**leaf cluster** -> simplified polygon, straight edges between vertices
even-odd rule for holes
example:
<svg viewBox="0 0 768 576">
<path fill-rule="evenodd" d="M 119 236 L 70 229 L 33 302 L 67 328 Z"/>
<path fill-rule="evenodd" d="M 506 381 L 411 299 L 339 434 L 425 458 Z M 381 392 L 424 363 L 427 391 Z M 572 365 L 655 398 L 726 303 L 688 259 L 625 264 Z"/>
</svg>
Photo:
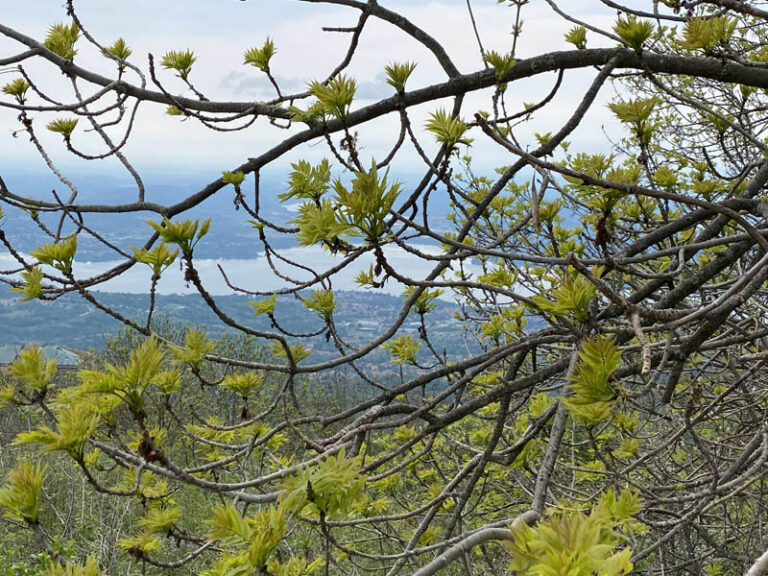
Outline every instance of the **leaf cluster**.
<svg viewBox="0 0 768 576">
<path fill-rule="evenodd" d="M 420 315 L 426 314 L 436 309 L 438 305 L 437 299 L 445 292 L 441 289 L 430 289 L 426 288 L 421 292 L 412 305 L 411 310 Z M 406 299 L 411 299 L 417 288 L 413 286 L 407 286 L 404 292 L 403 297 Z"/>
<path fill-rule="evenodd" d="M 29 393 L 36 393 L 40 396 L 44 396 L 50 387 L 51 381 L 56 372 L 57 363 L 55 358 L 44 360 L 44 350 L 35 344 L 24 348 L 19 352 L 18 356 L 9 367 L 9 371 L 12 376 L 23 382 L 24 390 Z"/>
<path fill-rule="evenodd" d="M 287 531 L 286 515 L 283 506 L 271 506 L 263 509 L 249 517 L 243 517 L 237 509 L 231 504 L 213 510 L 213 516 L 208 522 L 211 527 L 209 537 L 214 540 L 218 540 L 227 545 L 239 547 L 247 547 L 245 551 L 229 559 L 230 568 L 235 566 L 248 568 L 252 571 L 264 571 L 271 555 L 283 539 Z"/>
<path fill-rule="evenodd" d="M 282 487 L 283 491 L 280 496 L 280 502 L 288 514 L 298 514 L 307 513 L 321 516 L 325 518 L 346 518 L 364 497 L 365 478 L 359 473 L 360 463 L 359 457 L 347 458 L 343 447 L 337 454 L 326 457 L 317 465 L 304 468 L 284 481 Z"/>
<path fill-rule="evenodd" d="M 371 169 L 366 172 L 356 172 L 348 188 L 340 179 L 335 180 L 333 187 L 335 194 L 335 201 L 339 209 L 339 219 L 341 224 L 345 225 L 351 235 L 360 236 L 372 243 L 380 241 L 386 232 L 386 220 L 400 192 L 400 183 L 388 183 L 388 169 L 380 178 L 375 161 L 372 161 Z"/>
<path fill-rule="evenodd" d="M 449 147 L 453 147 L 458 144 L 471 145 L 472 139 L 465 136 L 468 127 L 459 117 L 451 115 L 443 108 L 437 111 L 430 114 L 430 118 L 424 127 L 434 135 L 437 141 Z"/>
<path fill-rule="evenodd" d="M 61 134 L 65 140 L 69 140 L 78 123 L 78 119 L 57 119 L 46 124 L 49 131 Z"/>
<path fill-rule="evenodd" d="M 30 86 L 30 84 L 23 78 L 17 78 L 2 87 L 2 91 L 3 93 L 14 97 L 19 105 L 23 105 L 26 101 L 26 93 Z"/>
<path fill-rule="evenodd" d="M 247 50 L 244 54 L 244 64 L 248 64 L 257 68 L 263 72 L 270 73 L 270 63 L 271 59 L 277 52 L 274 42 L 270 37 L 267 37 L 262 47 L 258 48 L 254 47 Z"/>
<path fill-rule="evenodd" d="M 23 294 L 22 302 L 43 297 L 44 293 L 42 283 L 44 276 L 42 269 L 38 266 L 34 266 L 21 272 L 22 281 L 21 286 L 12 287 L 11 292 Z"/>
<path fill-rule="evenodd" d="M 72 264 L 77 248 L 77 235 L 73 234 L 58 242 L 47 244 L 34 250 L 30 253 L 39 263 L 52 266 L 66 275 L 72 274 Z"/>
<path fill-rule="evenodd" d="M 402 63 L 392 63 L 384 67 L 387 78 L 387 83 L 393 87 L 399 95 L 405 92 L 405 85 L 408 79 L 416 67 L 416 63 L 412 62 L 406 62 Z"/>
<path fill-rule="evenodd" d="M 103 54 L 104 57 L 118 60 L 118 67 L 121 72 L 125 69 L 125 61 L 130 57 L 133 52 L 128 46 L 123 38 L 118 38 L 112 45 L 104 49 Z"/>
<path fill-rule="evenodd" d="M 314 113 L 319 112 L 324 115 L 327 114 L 340 120 L 346 122 L 356 90 L 356 84 L 355 80 L 344 75 L 340 74 L 335 77 L 326 83 L 317 81 L 310 83 L 309 88 L 310 93 L 316 98 L 321 108 Z"/>
<path fill-rule="evenodd" d="M 253 316 L 268 315 L 272 315 L 274 312 L 277 297 L 276 293 L 271 296 L 258 301 L 250 301 L 249 303 L 254 309 Z"/>
<path fill-rule="evenodd" d="M 704 18 L 692 18 L 686 21 L 682 33 L 682 38 L 676 43 L 683 49 L 692 51 L 701 50 L 705 53 L 710 53 L 714 48 L 728 44 L 736 28 L 737 20 L 726 15 L 721 15 L 716 17 Z"/>
<path fill-rule="evenodd" d="M 174 222 L 164 217 L 162 223 L 151 221 L 146 221 L 160 236 L 165 243 L 178 245 L 185 257 L 191 257 L 194 248 L 201 238 L 206 235 L 210 227 L 210 218 L 205 219 L 200 226 L 198 219 L 193 220 L 187 219 L 178 222 Z"/>
<path fill-rule="evenodd" d="M 292 170 L 289 177 L 288 191 L 278 194 L 278 198 L 284 202 L 296 198 L 303 200 L 309 200 L 317 204 L 330 187 L 331 175 L 331 168 L 327 159 L 322 159 L 320 163 L 314 166 L 305 160 L 301 160 L 291 165 Z"/>
<path fill-rule="evenodd" d="M 406 364 L 415 364 L 419 346 L 419 342 L 410 335 L 403 335 L 384 344 L 384 348 L 388 349 L 391 355 L 392 363 L 401 365 Z"/>
<path fill-rule="evenodd" d="M 621 122 L 632 126 L 635 135 L 643 146 L 649 145 L 653 132 L 653 125 L 648 120 L 654 108 L 659 102 L 658 98 L 653 97 L 645 99 L 629 99 L 609 104 L 611 110 Z"/>
<path fill-rule="evenodd" d="M 245 398 L 249 393 L 260 386 L 264 379 L 263 375 L 255 372 L 240 372 L 238 373 L 229 374 L 221 381 L 220 386 L 231 389 Z"/>
<path fill-rule="evenodd" d="M 388 184 L 388 171 L 380 176 L 374 160 L 369 171 L 356 172 L 348 186 L 338 179 L 333 182 L 334 195 L 332 199 L 324 198 L 318 201 L 305 201 L 299 207 L 299 216 L 292 221 L 299 229 L 297 237 L 301 245 L 323 243 L 335 249 L 341 237 L 362 237 L 370 243 L 377 243 L 381 241 L 387 230 L 386 220 L 399 194 L 400 183 Z M 325 178 L 325 174 L 314 179 L 315 184 L 318 178 Z"/>
<path fill-rule="evenodd" d="M 41 449 L 46 452 L 65 451 L 76 461 L 82 461 L 86 443 L 98 426 L 99 420 L 98 414 L 93 414 L 84 404 L 76 403 L 68 405 L 59 405 L 52 408 L 56 421 L 56 430 L 44 425 L 35 430 L 18 434 L 15 444 L 39 444 Z"/>
<path fill-rule="evenodd" d="M 566 271 L 559 275 L 551 277 L 552 288 L 546 294 L 539 294 L 532 297 L 532 301 L 542 310 L 556 316 L 570 316 L 580 322 L 586 322 L 589 318 L 589 303 L 595 295 L 596 289 L 594 285 L 582 276 Z"/>
<path fill-rule="evenodd" d="M 568 397 L 563 401 L 571 413 L 583 419 L 588 425 L 592 425 L 602 420 L 609 418 L 611 414 L 611 402 L 616 394 L 609 382 L 611 376 L 620 365 L 621 361 L 621 354 L 613 338 L 601 335 L 593 339 L 585 340 L 582 344 L 576 369 L 572 377 Z"/>
<path fill-rule="evenodd" d="M 174 346 L 172 349 L 175 363 L 180 365 L 184 364 L 190 367 L 194 373 L 199 373 L 204 358 L 215 350 L 215 343 L 209 339 L 206 333 L 202 330 L 194 328 L 186 331 L 184 342 L 184 346 Z"/>
<path fill-rule="evenodd" d="M 79 29 L 74 22 L 69 25 L 61 23 L 56 23 L 49 28 L 48 34 L 42 45 L 50 51 L 67 60 L 72 60 L 77 53 L 74 47 L 79 37 Z"/>
<path fill-rule="evenodd" d="M 323 321 L 328 322 L 331 320 L 332 314 L 336 306 L 336 301 L 332 290 L 314 290 L 309 298 L 302 298 L 302 302 L 307 309 L 316 311 Z"/>
<path fill-rule="evenodd" d="M 631 520 L 631 516 L 640 510 L 639 499 L 635 493 L 625 490 L 618 497 L 610 490 L 599 501 L 589 514 L 581 512 L 565 512 L 540 521 L 533 527 L 524 523 L 512 528 L 513 540 L 507 546 L 514 557 L 509 568 L 522 576 L 558 576 L 566 574 L 576 576 L 622 576 L 632 571 L 632 550 L 627 547 L 617 550 L 622 541 L 616 529 Z"/>
<path fill-rule="evenodd" d="M 196 58 L 191 50 L 188 49 L 183 51 L 169 51 L 161 58 L 161 66 L 166 69 L 171 69 L 176 71 L 178 75 L 182 80 L 186 81 L 191 72 L 192 66 L 196 60 Z"/>
<path fill-rule="evenodd" d="M 103 573 L 99 570 L 95 557 L 89 556 L 84 564 L 68 563 L 64 566 L 58 563 L 53 563 L 50 568 L 40 576 L 102 576 Z"/>
<path fill-rule="evenodd" d="M 586 28 L 583 26 L 574 26 L 565 36 L 565 41 L 569 43 L 574 45 L 577 49 L 582 50 L 586 49 L 587 45 L 587 39 Z"/>
<path fill-rule="evenodd" d="M 125 404 L 133 414 L 138 415 L 142 413 L 145 401 L 145 392 L 148 386 L 154 383 L 161 376 L 166 354 L 156 338 L 152 337 L 147 339 L 137 348 L 132 351 L 128 362 L 124 364 L 116 364 L 106 363 L 105 371 L 95 370 L 83 370 L 78 373 L 81 382 L 80 386 L 69 391 L 69 394 L 79 394 L 85 398 L 103 395 L 112 396 Z M 105 407 L 113 408 L 115 403 L 106 403 Z M 100 411 L 95 406 L 92 411 Z"/>
<path fill-rule="evenodd" d="M 225 184 L 229 184 L 233 185 L 236 191 L 240 193 L 240 188 L 245 179 L 245 174 L 241 171 L 222 171 L 222 182 Z"/>
<path fill-rule="evenodd" d="M 516 61 L 511 53 L 501 54 L 494 50 L 486 52 L 483 59 L 486 63 L 493 67 L 497 83 L 500 85 L 500 89 L 504 90 L 503 80 L 506 75 L 515 65 Z"/>
<path fill-rule="evenodd" d="M 36 524 L 42 500 L 42 488 L 44 469 L 42 465 L 33 463 L 27 460 L 22 460 L 10 471 L 7 485 L 0 489 L 0 508 L 4 510 L 5 517 L 31 524 Z"/>
<path fill-rule="evenodd" d="M 650 21 L 640 19 L 629 13 L 626 17 L 620 17 L 614 26 L 614 30 L 619 37 L 624 42 L 637 52 L 641 52 L 644 44 L 652 34 L 654 29 L 654 24 Z"/>
<path fill-rule="evenodd" d="M 179 249 L 173 250 L 165 243 L 160 243 L 150 250 L 131 248 L 134 254 L 136 261 L 148 265 L 152 270 L 154 279 L 159 279 L 161 275 L 175 260 L 179 253 Z"/>
</svg>

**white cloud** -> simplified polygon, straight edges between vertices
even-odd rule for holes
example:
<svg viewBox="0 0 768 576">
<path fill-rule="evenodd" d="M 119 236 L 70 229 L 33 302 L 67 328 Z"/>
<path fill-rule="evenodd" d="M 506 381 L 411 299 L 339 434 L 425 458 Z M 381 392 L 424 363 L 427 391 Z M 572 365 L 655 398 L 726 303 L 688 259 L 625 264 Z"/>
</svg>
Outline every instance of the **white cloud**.
<svg viewBox="0 0 768 576">
<path fill-rule="evenodd" d="M 351 26 L 357 21 L 357 11 L 324 5 L 263 0 L 210 2 L 186 0 L 138 0 L 107 8 L 102 0 L 79 0 L 75 3 L 84 22 L 106 44 L 123 35 L 134 50 L 134 60 L 146 70 L 146 55 L 151 52 L 158 59 L 168 49 L 193 48 L 198 57 L 192 77 L 203 92 L 216 99 L 270 98 L 271 88 L 257 70 L 241 66 L 243 51 L 271 36 L 279 49 L 272 67 L 288 92 L 303 90 L 305 81 L 326 76 L 344 54 L 350 34 L 322 32 L 322 26 Z M 183 165 L 214 171 L 232 167 L 267 150 L 287 134 L 260 120 L 242 133 L 214 133 L 195 122 L 165 116 L 162 106 L 143 105 L 126 153 L 141 166 L 166 166 L 174 170 Z M 425 48 L 383 22 L 372 21 L 364 32 L 349 71 L 361 83 L 360 96 L 369 99 L 392 90 L 383 82 L 382 69 L 391 61 L 416 60 L 419 64 L 411 82 L 413 87 L 444 80 L 445 75 Z M 464 1 L 388 2 L 443 43 L 461 71 L 474 71 L 482 65 Z M 567 47 L 561 37 L 571 25 L 553 14 L 543 2 L 532 2 L 523 12 L 524 26 L 517 54 L 522 57 Z M 519 137 L 533 144 L 533 132 L 555 131 L 577 105 L 594 71 L 567 73 L 564 87 L 543 118 L 522 129 Z M 3 23 L 41 39 L 50 23 L 66 19 L 59 0 L 37 0 L 33 3 L 13 3 L 4 10 Z M 475 2 L 475 16 L 487 49 L 506 51 L 511 47 L 514 10 L 503 5 Z M 394 114 L 359 130 L 366 154 L 385 155 L 399 132 Z M 0 143 L 5 159 L 27 164 L 37 157 L 25 138 L 12 139 L 15 114 L 0 110 Z M 543 96 L 551 87 L 555 75 L 549 74 L 510 86 L 506 101 L 512 111 Z M 589 114 L 587 125 L 571 138 L 575 146 L 603 150 L 607 144 L 596 126 L 608 124 L 615 128 L 603 106 L 597 105 Z M 508 162 L 506 154 L 478 140 L 471 154 L 487 168 Z M 579 4 L 579 14 L 595 24 L 607 27 L 615 16 L 593 0 Z M 42 72 L 45 82 L 63 99 L 67 93 L 67 81 L 45 64 L 29 63 L 30 72 Z M 57 137 L 42 130 L 43 118 L 37 124 L 41 137 L 57 161 L 70 165 L 73 161 Z M 109 74 L 110 63 L 99 54 L 82 48 L 78 60 Z M 300 155 L 316 157 L 328 154 L 323 146 L 303 147 L 284 158 L 286 164 Z M 467 98 L 466 110 L 490 107 L 488 91 Z M 91 153 L 98 150 L 93 138 L 79 131 L 73 140 Z M 172 92 L 183 90 L 181 84 L 167 71 L 159 71 L 160 76 Z M 419 126 L 434 105 L 412 110 L 414 125 Z M 18 49 L 5 39 L 0 39 L 0 55 L 4 56 Z M 412 153 L 401 160 L 412 166 L 415 157 Z M 600 38 L 590 35 L 592 45 L 600 44 Z"/>
</svg>

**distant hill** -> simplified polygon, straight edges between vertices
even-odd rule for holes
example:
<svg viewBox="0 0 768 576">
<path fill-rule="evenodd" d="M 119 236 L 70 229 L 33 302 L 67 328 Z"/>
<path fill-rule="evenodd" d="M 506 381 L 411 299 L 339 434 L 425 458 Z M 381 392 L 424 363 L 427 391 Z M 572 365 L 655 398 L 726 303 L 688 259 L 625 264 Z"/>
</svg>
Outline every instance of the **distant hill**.
<svg viewBox="0 0 768 576">
<path fill-rule="evenodd" d="M 99 348 L 122 326 L 119 322 L 77 295 L 71 294 L 52 302 L 31 301 L 20 304 L 17 295 L 8 294 L 0 299 L 0 344 L 36 343 L 78 349 Z M 369 292 L 340 291 L 336 295 L 338 303 L 334 316 L 339 333 L 351 343 L 362 343 L 376 337 L 395 319 L 402 306 L 402 298 Z M 166 317 L 174 324 L 202 326 L 214 337 L 235 331 L 221 322 L 198 295 L 159 295 L 157 299 L 157 314 Z M 445 349 L 450 356 L 459 357 L 468 352 L 461 323 L 455 318 L 456 306 L 447 302 L 439 302 L 437 308 L 425 316 L 432 344 L 440 351 Z M 275 316 L 281 327 L 294 333 L 306 333 L 321 330 L 322 322 L 306 309 L 298 298 L 284 297 L 277 301 Z M 216 301 L 223 311 L 248 326 L 258 330 L 273 330 L 267 316 L 254 317 L 254 307 L 247 303 L 253 299 L 240 295 L 217 296 Z M 94 293 L 98 300 L 126 317 L 143 319 L 149 307 L 149 296 L 140 294 Z M 333 353 L 333 347 L 322 334 L 311 341 L 315 361 Z M 418 336 L 418 316 L 413 313 L 405 322 L 400 331 Z"/>
<path fill-rule="evenodd" d="M 227 186 L 195 208 L 185 213 L 185 218 L 212 218 L 211 234 L 197 247 L 195 255 L 199 258 L 254 258 L 263 247 L 258 240 L 258 234 L 248 220 L 252 218 L 242 208 L 238 210 L 234 204 L 235 195 L 232 186 Z M 124 250 L 132 246 L 140 246 L 148 238 L 151 231 L 145 221 L 161 219 L 155 212 L 110 214 L 94 213 L 87 215 L 87 223 L 101 234 L 108 241 Z M 86 204 L 116 204 L 136 201 L 136 185 L 121 174 L 74 174 L 69 175 L 78 187 L 78 202 Z M 145 180 L 147 201 L 167 205 L 173 204 L 198 191 L 218 176 L 214 171 L 173 177 L 166 174 L 149 174 Z M 289 171 L 260 174 L 260 214 L 271 221 L 284 224 L 295 217 L 296 202 L 285 204 L 278 199 L 278 194 L 286 191 Z M 0 225 L 17 250 L 28 252 L 51 240 L 23 210 L 4 205 L 5 216 Z M 8 187 L 17 194 L 47 201 L 54 201 L 53 190 L 62 198 L 70 195 L 52 174 L 11 171 L 3 175 Z M 103 261 L 116 259 L 115 253 L 86 234 L 81 234 L 78 244 L 78 261 Z M 430 211 L 434 229 L 440 230 L 442 221 L 449 210 L 447 195 L 433 194 Z M 269 232 L 269 241 L 273 248 L 282 249 L 296 246 L 292 236 Z M 39 212 L 39 222 L 52 230 L 56 230 L 58 223 L 57 216 Z M 249 204 L 253 204 L 253 194 L 246 186 L 253 186 L 249 179 L 243 187 Z M 409 175 L 399 178 L 403 183 L 403 189 L 408 190 Z M 73 224 L 66 222 L 65 231 L 70 229 Z"/>
</svg>

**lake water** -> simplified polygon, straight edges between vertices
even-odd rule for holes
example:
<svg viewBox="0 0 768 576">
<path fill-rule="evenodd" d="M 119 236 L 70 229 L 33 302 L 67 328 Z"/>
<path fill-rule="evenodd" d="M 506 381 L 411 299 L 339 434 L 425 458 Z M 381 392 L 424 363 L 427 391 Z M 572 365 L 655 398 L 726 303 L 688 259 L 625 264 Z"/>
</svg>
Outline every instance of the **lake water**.
<svg viewBox="0 0 768 576">
<path fill-rule="evenodd" d="M 256 259 L 195 259 L 195 265 L 206 288 L 213 295 L 232 294 L 218 267 L 222 267 L 232 285 L 248 290 L 266 292 L 286 287 L 288 283 L 276 275 L 262 252 Z M 148 266 L 138 264 L 116 278 L 91 289 L 100 291 L 122 293 L 147 293 L 150 285 L 150 272 Z M 417 280 L 425 278 L 435 266 L 436 262 L 422 260 L 397 247 L 387 247 L 384 251 L 388 262 L 398 273 Z M 282 256 L 321 272 L 344 261 L 341 256 L 335 256 L 317 246 L 291 248 L 279 251 Z M 333 276 L 332 281 L 333 288 L 339 290 L 363 290 L 353 281 L 360 271 L 367 270 L 374 261 L 372 255 L 366 254 Z M 163 275 L 158 285 L 158 292 L 162 294 L 188 294 L 196 292 L 195 288 L 187 286 L 177 261 Z M 120 263 L 119 261 L 95 262 L 76 262 L 74 267 L 77 277 L 83 278 L 98 274 Z M 277 261 L 281 273 L 300 281 L 306 281 L 311 278 L 310 273 Z M 0 253 L 0 270 L 13 269 L 17 263 L 8 253 Z M 404 287 L 390 279 L 381 291 L 389 294 L 400 295 Z M 440 252 L 437 247 L 422 245 L 416 247 L 425 253 L 436 254 Z M 478 265 L 465 263 L 465 271 L 475 274 L 481 273 Z"/>
</svg>

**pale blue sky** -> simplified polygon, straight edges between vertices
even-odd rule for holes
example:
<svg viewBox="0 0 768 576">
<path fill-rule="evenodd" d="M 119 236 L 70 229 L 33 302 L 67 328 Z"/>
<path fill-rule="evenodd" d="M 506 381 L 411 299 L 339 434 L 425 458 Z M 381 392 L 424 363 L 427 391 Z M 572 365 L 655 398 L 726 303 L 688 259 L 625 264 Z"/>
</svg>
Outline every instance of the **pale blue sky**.
<svg viewBox="0 0 768 576">
<path fill-rule="evenodd" d="M 272 36 L 278 49 L 271 68 L 287 92 L 301 89 L 307 81 L 325 76 L 345 52 L 348 35 L 323 33 L 321 26 L 352 26 L 359 12 L 338 7 L 287 0 L 129 0 L 75 0 L 81 18 L 98 40 L 108 44 L 121 35 L 135 51 L 131 59 L 145 70 L 149 51 L 159 59 L 166 50 L 193 48 L 198 58 L 191 77 L 201 91 L 213 99 L 260 100 L 273 97 L 268 84 L 257 70 L 242 65 L 242 52 Z M 126 151 L 140 167 L 167 165 L 219 171 L 234 166 L 263 151 L 286 134 L 260 122 L 244 132 L 225 135 L 211 133 L 194 122 L 165 117 L 162 106 L 143 106 L 132 141 Z M 349 73 L 358 80 L 360 101 L 391 93 L 383 78 L 383 67 L 391 61 L 416 60 L 419 65 L 412 79 L 413 88 L 445 79 L 432 57 L 417 44 L 388 25 L 373 22 L 364 34 Z M 401 11 L 443 43 L 461 71 L 472 72 L 482 66 L 464 0 L 382 1 L 383 5 Z M 520 58 L 549 50 L 568 49 L 562 35 L 570 26 L 552 14 L 543 1 L 534 0 L 524 11 L 525 27 L 518 53 Z M 66 20 L 62 0 L 36 0 L 26 3 L 3 0 L 3 24 L 42 39 L 51 23 Z M 510 48 L 514 11 L 492 0 L 475 1 L 473 6 L 487 48 L 505 52 Z M 555 131 L 578 103 L 579 91 L 591 80 L 592 72 L 568 74 L 569 85 L 546 117 L 520 133 L 530 138 L 534 131 Z M 0 163 L 12 162 L 16 166 L 41 166 L 41 162 L 25 138 L 12 138 L 16 115 L 0 109 Z M 382 155 L 397 135 L 395 118 L 386 118 L 361 131 L 361 142 L 367 154 Z M 551 85 L 552 76 L 514 85 L 507 94 L 511 109 L 544 95 Z M 612 121 L 602 105 L 590 114 L 589 128 L 573 136 L 574 143 L 589 148 L 606 147 L 598 127 Z M 68 93 L 60 75 L 49 67 L 30 63 L 27 68 L 63 99 Z M 580 3 L 579 13 L 593 22 L 608 27 L 616 16 L 592 0 Z M 479 143 L 472 153 L 489 167 L 510 161 L 505 155 Z M 77 61 L 110 74 L 110 63 L 83 45 Z M 76 166 L 57 138 L 42 135 L 57 163 Z M 328 153 L 321 147 L 303 148 L 282 160 L 282 165 L 301 156 L 319 156 Z M 467 113 L 479 107 L 488 108 L 488 93 L 468 98 Z M 171 92 L 185 93 L 183 86 L 166 71 L 161 76 Z M 0 58 L 19 51 L 18 46 L 0 37 Z M 90 151 L 96 151 L 87 135 L 77 133 L 74 140 Z M 434 106 L 412 111 L 417 126 Z M 9 74 L 0 74 L 0 84 L 14 77 Z M 414 160 L 406 157 L 401 160 L 406 166 Z M 610 88 L 605 89 L 605 101 L 611 96 Z M 36 125 L 41 126 L 49 118 L 40 118 Z"/>
</svg>

